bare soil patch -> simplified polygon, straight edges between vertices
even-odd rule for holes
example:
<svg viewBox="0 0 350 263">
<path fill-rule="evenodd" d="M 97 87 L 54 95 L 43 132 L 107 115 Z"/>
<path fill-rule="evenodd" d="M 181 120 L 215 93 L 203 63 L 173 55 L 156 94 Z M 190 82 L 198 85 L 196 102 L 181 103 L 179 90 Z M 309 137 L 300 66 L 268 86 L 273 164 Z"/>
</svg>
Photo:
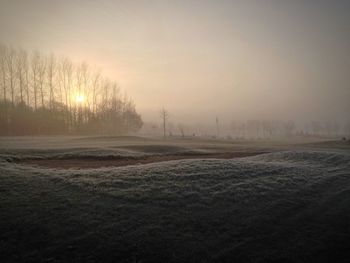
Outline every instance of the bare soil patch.
<svg viewBox="0 0 350 263">
<path fill-rule="evenodd" d="M 153 163 L 176 160 L 191 159 L 207 159 L 211 158 L 220 159 L 229 159 L 252 156 L 267 152 L 226 152 L 224 153 L 193 154 L 178 154 L 158 155 L 154 155 L 138 157 L 118 157 L 105 159 L 97 158 L 78 158 L 56 159 L 27 159 L 19 160 L 18 163 L 43 167 L 49 168 L 62 169 L 87 169 L 91 168 L 112 167 L 118 167 L 130 165 L 137 165 Z"/>
</svg>

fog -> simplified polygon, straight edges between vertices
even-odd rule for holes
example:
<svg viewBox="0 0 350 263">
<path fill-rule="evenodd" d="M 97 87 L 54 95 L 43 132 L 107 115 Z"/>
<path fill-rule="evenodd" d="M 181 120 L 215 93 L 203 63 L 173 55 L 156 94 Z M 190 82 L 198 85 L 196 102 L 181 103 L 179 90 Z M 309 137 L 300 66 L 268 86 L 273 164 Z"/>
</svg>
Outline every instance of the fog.
<svg viewBox="0 0 350 263">
<path fill-rule="evenodd" d="M 223 123 L 235 120 L 257 119 L 306 121 L 315 120 L 334 120 L 344 122 L 348 121 L 350 106 L 350 38 L 349 3 L 344 1 L 173 1 L 35 1 L 2 0 L 0 4 L 0 40 L 7 45 L 68 56 L 75 62 L 85 61 L 97 68 L 101 68 L 104 74 L 113 79 L 134 99 L 137 109 L 145 122 L 158 122 L 160 108 L 164 107 L 169 111 L 172 122 L 214 124 L 217 115 Z"/>
<path fill-rule="evenodd" d="M 350 0 L 73 0 L 0 0 L 0 262 L 223 262 L 319 262 L 350 262 Z"/>
</svg>

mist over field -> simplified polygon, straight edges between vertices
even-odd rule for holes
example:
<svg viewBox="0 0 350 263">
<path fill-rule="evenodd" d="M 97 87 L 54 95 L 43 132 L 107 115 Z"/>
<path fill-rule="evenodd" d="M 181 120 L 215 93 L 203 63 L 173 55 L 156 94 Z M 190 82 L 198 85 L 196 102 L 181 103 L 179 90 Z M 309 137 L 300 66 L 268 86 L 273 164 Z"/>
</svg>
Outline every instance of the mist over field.
<svg viewBox="0 0 350 263">
<path fill-rule="evenodd" d="M 105 0 L 0 0 L 0 262 L 350 262 L 350 33 L 350 4 L 346 1 L 265 1 L 221 0 L 217 1 Z"/>
<path fill-rule="evenodd" d="M 311 2 L 245 1 L 154 1 L 46 1 L 34 0 L 30 1 L 4 0 L 0 6 L 1 42 L 30 51 L 35 50 L 67 57 L 78 63 L 84 61 L 94 67 L 100 68 L 106 76 L 115 81 L 134 99 L 138 110 L 143 113 L 145 121 L 153 123 L 158 116 L 159 107 L 165 106 L 172 114 L 175 122 L 205 122 L 211 124 L 217 115 L 225 121 L 254 119 L 309 121 L 337 121 L 348 122 L 349 102 L 349 20 L 348 16 L 349 4 L 345 1 L 325 1 Z"/>
</svg>

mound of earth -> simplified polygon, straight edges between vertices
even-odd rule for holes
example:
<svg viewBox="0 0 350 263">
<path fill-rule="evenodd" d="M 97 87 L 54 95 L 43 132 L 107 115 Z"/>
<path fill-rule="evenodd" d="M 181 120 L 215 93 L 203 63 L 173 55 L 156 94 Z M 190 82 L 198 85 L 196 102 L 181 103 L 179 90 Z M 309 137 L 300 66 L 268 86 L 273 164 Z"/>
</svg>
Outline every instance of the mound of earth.
<svg viewBox="0 0 350 263">
<path fill-rule="evenodd" d="M 200 153 L 192 154 L 193 153 L 185 154 L 186 153 L 176 154 L 154 155 L 135 157 L 125 156 L 120 156 L 112 158 L 110 157 L 104 159 L 102 158 L 81 158 L 77 157 L 69 158 L 44 158 L 26 159 L 18 160 L 18 163 L 28 165 L 32 165 L 49 168 L 64 169 L 71 169 L 69 168 L 80 169 L 96 168 L 107 167 L 117 167 L 131 165 L 136 165 L 153 163 L 176 160 L 191 159 L 207 159 L 211 158 L 220 159 L 228 159 L 251 156 L 261 154 L 264 152 L 231 152 L 227 153 L 216 153 L 198 154 Z"/>
</svg>

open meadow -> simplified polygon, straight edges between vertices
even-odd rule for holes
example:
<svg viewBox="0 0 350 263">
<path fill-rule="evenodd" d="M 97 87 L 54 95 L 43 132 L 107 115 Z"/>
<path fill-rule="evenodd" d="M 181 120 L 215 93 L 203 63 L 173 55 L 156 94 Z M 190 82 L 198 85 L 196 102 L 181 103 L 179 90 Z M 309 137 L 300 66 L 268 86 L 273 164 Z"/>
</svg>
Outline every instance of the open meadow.
<svg viewBox="0 0 350 263">
<path fill-rule="evenodd" d="M 315 140 L 273 141 L 267 140 L 245 141 L 190 138 L 176 138 L 165 140 L 157 138 L 129 137 L 92 137 L 54 136 L 50 137 L 0 137 L 0 262 L 222 262 L 350 262 L 350 145 L 348 141 L 320 141 Z"/>
</svg>

